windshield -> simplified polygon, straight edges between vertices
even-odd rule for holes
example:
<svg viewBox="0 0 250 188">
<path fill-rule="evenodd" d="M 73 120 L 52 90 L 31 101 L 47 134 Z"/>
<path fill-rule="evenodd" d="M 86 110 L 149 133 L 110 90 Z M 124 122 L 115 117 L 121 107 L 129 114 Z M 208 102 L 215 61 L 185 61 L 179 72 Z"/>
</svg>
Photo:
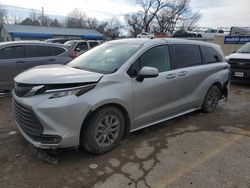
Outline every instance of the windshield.
<svg viewBox="0 0 250 188">
<path fill-rule="evenodd" d="M 66 45 L 70 47 L 72 49 L 75 45 L 77 42 L 75 41 L 68 41 L 63 44 Z"/>
<path fill-rule="evenodd" d="M 250 43 L 248 43 L 244 45 L 239 49 L 238 48 L 237 53 L 250 53 Z"/>
<path fill-rule="evenodd" d="M 72 61 L 68 64 L 69 66 L 81 69 L 100 73 L 109 74 L 114 72 L 120 68 L 138 49 L 140 45 L 136 44 L 113 43 L 107 43 L 96 47 L 86 52 L 77 58 Z"/>
</svg>

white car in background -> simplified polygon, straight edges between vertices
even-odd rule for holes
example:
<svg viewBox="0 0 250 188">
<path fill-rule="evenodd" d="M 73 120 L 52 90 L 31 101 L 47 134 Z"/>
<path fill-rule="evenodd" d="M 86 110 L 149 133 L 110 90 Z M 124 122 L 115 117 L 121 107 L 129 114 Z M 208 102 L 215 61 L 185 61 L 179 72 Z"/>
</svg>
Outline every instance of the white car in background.
<svg viewBox="0 0 250 188">
<path fill-rule="evenodd" d="M 148 38 L 153 39 L 154 38 L 154 34 L 149 33 L 145 32 L 143 32 L 139 34 L 138 33 L 137 38 Z"/>
<path fill-rule="evenodd" d="M 220 29 L 209 29 L 203 32 L 199 32 L 197 35 L 197 37 L 199 37 L 207 39 L 212 39 L 216 36 L 214 35 L 225 35 L 225 34 L 224 30 Z"/>
<path fill-rule="evenodd" d="M 231 68 L 231 80 L 234 81 L 238 81 L 248 83 L 250 83 L 250 43 L 247 43 L 244 45 L 234 53 L 231 54 L 225 57 L 226 61 L 230 64 Z"/>
</svg>

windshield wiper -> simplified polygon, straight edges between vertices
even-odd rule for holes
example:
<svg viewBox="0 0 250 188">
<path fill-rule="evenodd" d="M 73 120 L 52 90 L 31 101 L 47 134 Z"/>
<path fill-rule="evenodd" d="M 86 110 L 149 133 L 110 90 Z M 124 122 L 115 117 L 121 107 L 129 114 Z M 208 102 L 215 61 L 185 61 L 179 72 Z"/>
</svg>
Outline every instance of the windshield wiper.
<svg viewBox="0 0 250 188">
<path fill-rule="evenodd" d="M 71 67 L 74 68 L 78 69 L 83 70 L 82 68 L 78 67 Z"/>
</svg>

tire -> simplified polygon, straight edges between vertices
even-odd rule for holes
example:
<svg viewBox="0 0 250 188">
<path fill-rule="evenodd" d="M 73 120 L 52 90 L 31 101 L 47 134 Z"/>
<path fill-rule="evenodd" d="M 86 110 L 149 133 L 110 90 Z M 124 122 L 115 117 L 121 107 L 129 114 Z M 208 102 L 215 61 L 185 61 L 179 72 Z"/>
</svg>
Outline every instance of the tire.
<svg viewBox="0 0 250 188">
<path fill-rule="evenodd" d="M 117 146 L 121 139 L 124 132 L 125 124 L 125 119 L 122 113 L 118 108 L 113 107 L 109 106 L 111 107 L 105 107 L 98 110 L 91 115 L 82 131 L 81 136 L 81 141 L 80 139 L 81 144 L 85 149 L 94 154 L 102 154 L 107 152 L 111 150 L 115 147 Z"/>
<path fill-rule="evenodd" d="M 203 103 L 202 110 L 203 108 L 203 112 L 208 113 L 212 113 L 215 109 L 217 105 L 221 95 L 221 93 L 220 89 L 216 86 L 215 85 L 211 87 L 210 88 L 207 93 Z"/>
</svg>

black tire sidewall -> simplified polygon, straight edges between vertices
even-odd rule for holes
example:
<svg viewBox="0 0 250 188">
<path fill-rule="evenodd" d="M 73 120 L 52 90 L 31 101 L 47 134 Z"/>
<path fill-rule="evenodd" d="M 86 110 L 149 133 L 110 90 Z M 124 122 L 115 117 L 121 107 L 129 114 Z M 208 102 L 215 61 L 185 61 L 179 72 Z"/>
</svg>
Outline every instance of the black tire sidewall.
<svg viewBox="0 0 250 188">
<path fill-rule="evenodd" d="M 220 89 L 216 86 L 215 85 L 211 87 L 210 88 L 208 91 L 204 100 L 202 108 L 205 113 L 212 113 L 215 109 L 218 103 L 221 90 L 220 92 Z M 216 105 L 212 110 L 207 107 L 207 104 L 209 99 L 209 95 L 212 91 L 216 91 L 218 96 L 217 97 L 217 103 Z"/>
<path fill-rule="evenodd" d="M 86 126 L 81 134 L 81 145 L 87 150 L 92 153 L 96 154 L 100 154 L 105 153 L 109 151 L 118 145 L 121 139 L 124 132 L 125 124 L 125 119 L 122 113 L 118 108 L 114 107 L 104 107 L 94 112 L 90 117 L 87 122 L 85 126 Z M 120 129 L 119 134 L 116 140 L 109 146 L 105 147 L 101 146 L 96 142 L 95 135 L 97 124 L 101 118 L 107 114 L 111 114 L 116 116 L 119 119 L 120 123 Z"/>
</svg>

